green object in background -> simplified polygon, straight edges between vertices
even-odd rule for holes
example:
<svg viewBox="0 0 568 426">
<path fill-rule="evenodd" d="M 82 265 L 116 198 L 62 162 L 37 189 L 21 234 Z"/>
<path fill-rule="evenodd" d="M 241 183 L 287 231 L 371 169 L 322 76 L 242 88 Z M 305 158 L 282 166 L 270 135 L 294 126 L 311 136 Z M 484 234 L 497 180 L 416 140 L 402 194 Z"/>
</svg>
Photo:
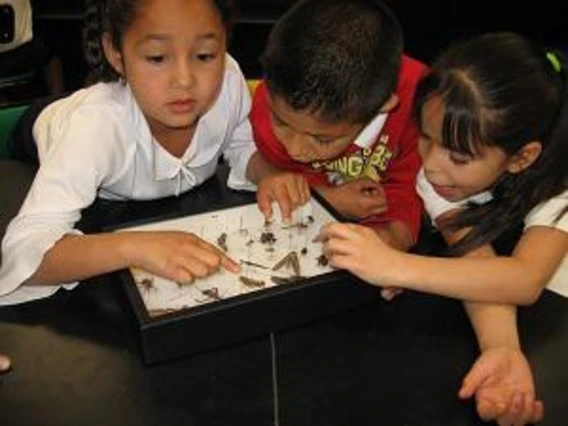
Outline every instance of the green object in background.
<svg viewBox="0 0 568 426">
<path fill-rule="evenodd" d="M 0 159 L 8 159 L 12 157 L 9 146 L 9 141 L 13 130 L 19 118 L 28 107 L 28 105 L 20 105 L 16 106 L 9 106 L 0 108 Z"/>
</svg>

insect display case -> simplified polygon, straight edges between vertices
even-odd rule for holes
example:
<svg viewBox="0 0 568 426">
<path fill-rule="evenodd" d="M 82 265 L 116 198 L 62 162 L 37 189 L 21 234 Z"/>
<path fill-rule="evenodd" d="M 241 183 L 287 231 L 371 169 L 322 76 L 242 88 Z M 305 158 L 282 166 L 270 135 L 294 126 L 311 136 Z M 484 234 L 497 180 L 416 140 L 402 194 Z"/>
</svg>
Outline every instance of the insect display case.
<svg viewBox="0 0 568 426">
<path fill-rule="evenodd" d="M 119 278 L 133 309 L 144 361 L 150 364 L 214 348 L 310 321 L 348 308 L 377 297 L 377 288 L 360 283 L 351 275 L 331 268 L 322 254 L 321 243 L 315 239 L 322 225 L 329 222 L 337 221 L 337 217 L 322 198 L 315 196 L 306 206 L 295 211 L 291 221 L 283 222 L 276 207 L 273 220 L 266 222 L 255 202 L 246 201 L 226 208 L 210 205 L 199 212 L 166 219 L 154 219 L 118 227 L 114 232 L 173 230 L 190 232 L 213 244 L 242 266 L 237 274 L 221 269 L 210 277 L 186 283 L 171 281 L 136 268 L 120 271 Z"/>
</svg>

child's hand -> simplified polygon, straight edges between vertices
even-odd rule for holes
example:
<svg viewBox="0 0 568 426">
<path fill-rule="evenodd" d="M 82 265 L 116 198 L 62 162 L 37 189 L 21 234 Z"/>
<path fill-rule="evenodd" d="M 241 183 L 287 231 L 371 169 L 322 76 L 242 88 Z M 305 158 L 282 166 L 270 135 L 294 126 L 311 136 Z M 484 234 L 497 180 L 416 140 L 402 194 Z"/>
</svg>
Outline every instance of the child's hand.
<svg viewBox="0 0 568 426">
<path fill-rule="evenodd" d="M 0 354 L 0 374 L 4 373 L 10 370 L 11 364 L 10 360 L 6 355 Z"/>
<path fill-rule="evenodd" d="M 323 226 L 317 239 L 323 242 L 323 252 L 329 260 L 330 265 L 337 268 L 346 269 L 360 278 L 370 283 L 383 287 L 396 286 L 396 270 L 404 270 L 399 259 L 402 253 L 384 243 L 373 229 L 355 224 L 333 223 Z M 393 294 L 384 294 L 388 297 Z"/>
<path fill-rule="evenodd" d="M 384 213 L 387 209 L 387 202 L 383 186 L 379 183 L 367 178 L 352 181 L 333 187 L 322 187 L 317 189 L 321 194 L 339 213 L 348 218 L 353 219 L 362 219 L 377 214 Z"/>
<path fill-rule="evenodd" d="M 544 416 L 544 407 L 542 401 L 536 400 L 533 379 L 529 364 L 520 350 L 508 347 L 498 347 L 485 350 L 477 360 L 464 379 L 459 394 L 459 398 L 466 399 L 475 395 L 478 414 L 485 421 L 495 421 L 501 426 L 514 424 L 520 426 L 539 422 Z"/>
<path fill-rule="evenodd" d="M 279 206 L 283 220 L 287 221 L 291 220 L 292 212 L 297 208 L 308 202 L 311 196 L 309 186 L 307 181 L 302 175 L 286 172 L 282 172 L 266 176 L 258 185 L 257 202 L 260 210 L 267 220 L 271 220 L 273 215 L 272 206 L 272 202 L 277 202 Z"/>
<path fill-rule="evenodd" d="M 159 232 L 131 232 L 128 245 L 131 261 L 131 265 L 145 270 L 149 272 L 177 282 L 188 283 L 198 278 L 203 278 L 213 274 L 223 267 L 232 272 L 238 272 L 240 268 L 239 264 L 227 256 L 218 248 L 193 234 L 179 231 L 161 231 Z"/>
</svg>

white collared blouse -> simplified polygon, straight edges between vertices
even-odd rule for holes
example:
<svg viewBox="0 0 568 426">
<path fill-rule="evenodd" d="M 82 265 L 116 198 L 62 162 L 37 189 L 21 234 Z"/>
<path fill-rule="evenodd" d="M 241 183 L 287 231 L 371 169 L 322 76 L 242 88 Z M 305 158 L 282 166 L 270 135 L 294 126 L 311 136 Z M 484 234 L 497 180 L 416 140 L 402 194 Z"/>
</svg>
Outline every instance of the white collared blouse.
<svg viewBox="0 0 568 426">
<path fill-rule="evenodd" d="M 2 243 L 2 265 L 0 271 L 0 305 L 18 303 L 49 296 L 62 286 L 21 286 L 38 268 L 45 253 L 63 236 L 70 233 L 80 234 L 74 227 L 80 218 L 82 210 L 92 204 L 97 197 L 118 200 L 146 200 L 181 194 L 201 184 L 215 173 L 221 156 L 230 164 L 228 187 L 241 190 L 254 190 L 255 186 L 246 179 L 246 170 L 250 157 L 256 150 L 248 117 L 251 102 L 249 90 L 237 62 L 227 55 L 224 79 L 218 99 L 208 112 L 200 118 L 191 142 L 181 158 L 173 156 L 154 140 L 147 123 L 128 86 L 120 83 L 101 83 L 78 91 L 49 105 L 40 114 L 34 125 L 33 132 L 38 148 L 40 167 L 19 213 L 9 225 Z M 69 283 L 63 287 L 72 288 L 77 283 Z"/>
</svg>

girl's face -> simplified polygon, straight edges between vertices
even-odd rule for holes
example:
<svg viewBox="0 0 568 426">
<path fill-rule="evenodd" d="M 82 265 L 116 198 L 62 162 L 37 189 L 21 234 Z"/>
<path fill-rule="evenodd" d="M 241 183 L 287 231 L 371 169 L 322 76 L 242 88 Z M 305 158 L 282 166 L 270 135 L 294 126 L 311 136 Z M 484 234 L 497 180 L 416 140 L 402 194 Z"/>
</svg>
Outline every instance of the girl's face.
<svg viewBox="0 0 568 426">
<path fill-rule="evenodd" d="M 303 111 L 297 111 L 290 107 L 281 97 L 269 95 L 269 103 L 271 111 L 271 120 L 274 133 L 292 159 L 302 163 L 309 163 L 315 161 L 332 159 L 338 156 L 351 144 L 362 130 L 364 125 L 345 122 L 330 124 L 319 120 L 316 114 Z"/>
<path fill-rule="evenodd" d="M 200 116 L 206 113 L 214 103 L 220 91 L 223 77 L 226 46 L 226 34 L 220 15 L 211 0 L 146 0 L 140 2 L 141 6 L 135 19 L 123 36 L 123 44 L 120 52 L 107 44 L 107 56 L 112 64 L 128 83 L 155 136 L 166 134 L 170 131 L 185 130 L 192 133 Z"/>
<path fill-rule="evenodd" d="M 435 191 L 446 200 L 454 202 L 463 200 L 491 188 L 508 169 L 511 165 L 512 159 L 501 149 L 494 146 L 483 146 L 479 154 L 472 156 L 459 152 L 449 150 L 441 145 L 442 126 L 444 107 L 443 103 L 439 97 L 434 97 L 425 103 L 421 113 L 421 133 L 419 141 L 419 148 L 426 178 L 432 185 Z"/>
</svg>

